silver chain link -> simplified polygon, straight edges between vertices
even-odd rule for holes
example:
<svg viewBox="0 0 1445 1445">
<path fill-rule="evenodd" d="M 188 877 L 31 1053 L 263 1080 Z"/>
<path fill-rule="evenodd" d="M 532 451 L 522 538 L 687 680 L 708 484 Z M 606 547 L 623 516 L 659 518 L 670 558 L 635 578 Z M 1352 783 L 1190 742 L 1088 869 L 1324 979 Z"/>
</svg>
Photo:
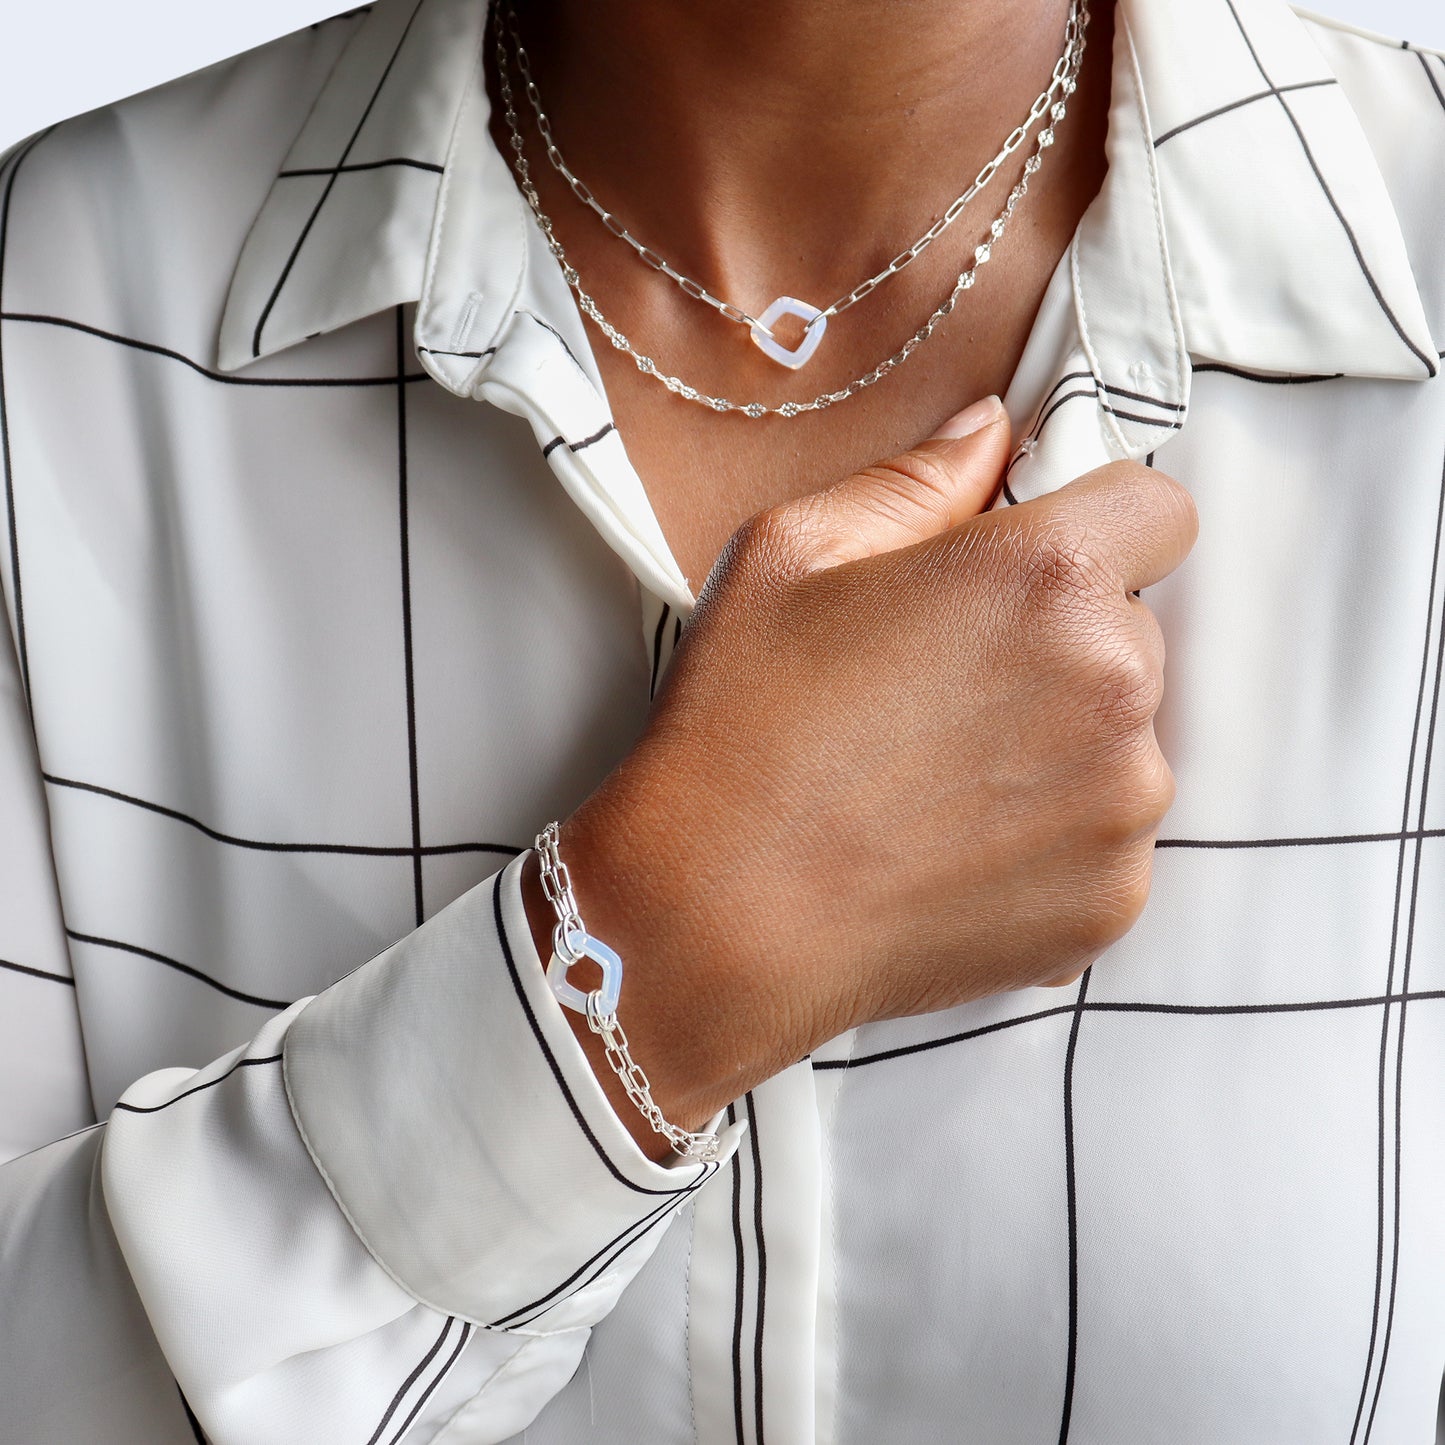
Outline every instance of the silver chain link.
<svg viewBox="0 0 1445 1445">
<path fill-rule="evenodd" d="M 651 1128 L 665 1139 L 676 1153 L 693 1161 L 706 1162 L 717 1158 L 721 1148 L 717 1135 L 690 1133 L 668 1122 L 653 1098 L 648 1076 L 631 1056 L 628 1040 L 615 1012 L 605 1015 L 596 1008 L 600 990 L 587 996 L 586 1018 L 589 1029 L 602 1039 L 606 1059 L 630 1100 L 646 1118 Z M 543 891 L 559 917 L 553 931 L 554 952 L 569 966 L 583 956 L 575 952 L 566 941 L 571 932 L 585 933 L 569 872 L 559 853 L 559 824 L 554 821 L 535 837 L 535 845 L 539 858 Z"/>
<path fill-rule="evenodd" d="M 541 879 L 545 895 L 559 917 L 553 931 L 553 949 L 568 964 L 575 963 L 581 957 L 572 950 L 565 939 L 573 931 L 586 932 L 572 886 L 569 870 L 558 852 L 558 826 L 553 822 L 535 840 L 541 863 Z"/>
<path fill-rule="evenodd" d="M 659 368 L 652 358 L 638 351 L 628 337 L 608 321 L 581 283 L 580 275 L 568 260 L 532 181 L 509 75 L 502 10 L 515 21 L 509 0 L 502 0 L 496 15 L 496 60 L 499 83 L 519 185 L 581 309 L 616 348 L 631 357 L 641 373 L 657 380 L 676 396 L 723 413 L 737 412 L 754 419 L 772 415 L 788 418 L 830 407 L 874 384 L 907 360 L 914 350 L 930 338 L 940 323 L 951 313 L 962 294 L 974 286 L 978 267 L 986 263 L 1041 165 L 1043 152 L 1054 143 L 1056 126 L 1065 118 L 1067 98 L 1076 91 L 1089 15 L 1087 0 L 1075 0 L 1071 8 L 1066 51 L 1055 69 L 1065 69 L 1057 88 L 1062 97 L 1048 106 L 1050 122 L 1037 135 L 1034 152 L 1026 159 L 1023 175 L 989 226 L 988 238 L 975 248 L 972 264 L 959 275 L 949 295 L 899 349 L 868 372 L 840 389 L 822 393 L 809 401 L 786 401 L 774 407 L 758 401 L 743 403 L 702 391 Z M 914 247 L 895 258 L 895 262 L 828 309 L 831 315 L 852 304 L 910 261 L 945 228 L 937 222 Z M 688 294 L 712 304 L 730 319 L 769 332 L 740 309 L 718 301 L 693 282 Z M 1031 119 L 1009 136 L 1019 140 L 993 162 L 989 180 L 1042 114 L 1031 109 Z M 941 220 L 955 219 L 978 188 L 977 184 L 952 204 Z M 664 264 L 653 266 L 680 283 L 689 279 Z M 644 247 L 659 263 L 663 259 Z M 639 243 L 626 237 L 636 250 Z M 1053 85 L 1044 95 L 1055 94 Z"/>
<path fill-rule="evenodd" d="M 913 244 L 893 258 L 883 269 L 822 310 L 820 316 L 828 319 L 846 310 L 909 265 L 962 215 L 970 201 L 990 183 L 1001 167 L 1022 146 L 1032 128 L 1061 94 L 1072 94 L 1074 52 L 1082 47 L 1086 9 L 1084 0 L 1071 0 L 1065 31 L 1063 51 L 1054 66 L 1048 86 L 1035 99 L 1024 121 L 1011 132 L 996 155 L 981 169 L 972 183 Z M 514 58 L 550 163 L 580 201 L 589 207 L 613 235 L 627 243 L 646 264 L 674 281 L 689 297 L 709 305 L 730 321 L 757 328 L 771 337 L 769 328 L 738 306 L 715 297 L 698 282 L 675 269 L 665 258 L 636 237 L 599 203 L 591 190 L 571 171 L 555 141 L 550 120 L 543 108 L 511 0 L 503 0 L 505 24 L 511 37 Z M 1051 119 L 1062 120 L 1062 108 Z"/>
</svg>

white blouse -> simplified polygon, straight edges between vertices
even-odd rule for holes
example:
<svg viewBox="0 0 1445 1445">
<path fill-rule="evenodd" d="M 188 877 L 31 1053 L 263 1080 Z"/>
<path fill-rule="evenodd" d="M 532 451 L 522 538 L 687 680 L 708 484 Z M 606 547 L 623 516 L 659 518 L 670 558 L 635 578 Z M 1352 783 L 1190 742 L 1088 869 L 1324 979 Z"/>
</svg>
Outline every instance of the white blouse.
<svg viewBox="0 0 1445 1445">
<path fill-rule="evenodd" d="M 611 418 L 585 326 L 488 131 L 480 45 L 484 0 L 382 0 L 28 140 L 0 167 L 0 530 L 0 1145 L 0 1438 L 8 1445 L 504 1442 L 532 1445 L 1160 1445 L 1417 1445 L 1432 1438 L 1445 1368 L 1445 813 L 1441 527 L 1445 490 L 1445 60 L 1258 0 L 1119 0 L 1107 181 L 1055 276 L 1007 401 L 1017 436 L 1007 500 L 1038 496 L 1112 457 L 1155 458 L 1198 498 L 1201 539 L 1184 567 L 1148 594 L 1171 649 L 1160 739 L 1179 781 L 1143 919 L 1070 991 L 1032 990 L 848 1033 L 735 1103 L 722 1163 L 654 1165 L 612 1112 L 545 983 L 517 888 L 522 852 L 543 824 L 574 809 L 632 743 L 693 602 Z"/>
</svg>

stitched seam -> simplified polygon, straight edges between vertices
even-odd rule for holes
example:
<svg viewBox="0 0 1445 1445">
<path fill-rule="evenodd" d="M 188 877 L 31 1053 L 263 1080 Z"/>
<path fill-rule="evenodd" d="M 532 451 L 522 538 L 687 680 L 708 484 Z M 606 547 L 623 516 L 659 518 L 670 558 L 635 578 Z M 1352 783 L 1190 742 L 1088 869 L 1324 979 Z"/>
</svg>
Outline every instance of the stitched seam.
<svg viewBox="0 0 1445 1445">
<path fill-rule="evenodd" d="M 555 1332 L 549 1336 L 533 1335 L 501 1363 L 473 1394 L 457 1406 L 433 1438 L 431 1445 L 440 1445 L 448 1438 L 453 1427 L 458 1424 L 481 1397 L 493 1388 L 500 1378 L 511 1368 L 521 1355 L 529 1350 L 534 1339 L 541 1338 L 559 1338 L 563 1335 L 581 1330 L 590 1336 L 590 1327 L 578 1326 Z M 507 1334 L 520 1333 L 508 1330 Z"/>
<path fill-rule="evenodd" d="M 699 1442 L 697 1415 L 695 1403 L 692 1360 L 693 1315 L 691 1289 L 694 1249 L 696 1237 L 696 1212 L 694 1206 L 690 1212 L 688 1245 L 685 1269 L 686 1370 L 691 1434 L 694 1445 Z"/>
<path fill-rule="evenodd" d="M 435 230 L 435 244 L 429 247 L 421 289 L 421 304 L 425 305 L 432 293 L 448 208 L 450 191 L 454 180 L 453 156 L 462 117 L 469 105 L 471 94 L 469 89 L 464 96 L 448 142 L 445 165 L 439 187 L 434 226 Z"/>
<path fill-rule="evenodd" d="M 833 1343 L 832 1364 L 833 1378 L 830 1384 L 830 1415 L 827 1423 L 830 1443 L 836 1439 L 838 1381 L 841 1375 L 841 1345 L 840 1310 L 838 1300 L 837 1273 L 839 1258 L 839 1217 L 837 1204 L 836 1175 L 831 1151 L 826 1147 L 826 1140 L 820 1140 L 820 1154 L 825 1161 L 829 1202 L 830 1272 L 832 1283 L 832 1325 Z M 842 1071 L 829 1113 L 826 1127 L 829 1133 L 840 1107 L 843 1089 L 847 1086 L 848 1069 L 856 1050 L 861 1030 L 855 1028 L 844 1057 Z"/>
<path fill-rule="evenodd" d="M 434 288 L 438 259 L 450 234 L 450 195 L 455 176 L 452 161 L 457 140 L 474 101 L 475 89 L 469 85 L 459 108 L 447 149 L 447 163 L 440 186 L 434 224 L 434 243 L 429 249 L 422 288 L 422 306 L 429 305 Z M 518 253 L 521 260 L 510 296 L 501 310 L 498 326 L 479 349 L 495 348 L 504 332 L 514 319 L 516 301 L 520 293 L 526 267 L 525 224 L 520 213 L 516 218 L 518 237 Z M 487 369 L 490 358 L 484 356 L 469 372 L 458 369 L 458 381 L 470 393 L 474 392 L 480 378 Z M 484 24 L 475 62 L 482 69 L 486 35 Z M 485 89 L 484 69 L 480 85 Z"/>
<path fill-rule="evenodd" d="M 361 115 L 325 187 L 296 239 L 288 257 L 258 317 L 251 339 L 251 359 L 258 359 L 261 355 L 263 332 L 311 232 L 324 210 L 343 166 L 355 145 L 387 83 L 396 62 L 411 35 L 412 27 L 427 0 L 417 1 L 401 33 Z"/>
<path fill-rule="evenodd" d="M 1099 395 L 1103 395 L 1103 384 L 1099 360 L 1090 335 L 1078 256 L 1078 241 L 1077 234 L 1071 245 L 1070 257 L 1071 277 L 1073 281 L 1076 300 L 1076 317 L 1080 334 L 1081 344 L 1089 364 Z M 1106 433 L 1110 434 L 1121 451 L 1128 453 L 1129 444 L 1112 412 L 1100 405 L 1096 410 Z"/>
<path fill-rule="evenodd" d="M 1364 40 L 1386 50 L 1393 50 L 1402 48 L 1402 41 L 1398 38 L 1356 26 L 1332 16 L 1326 15 L 1302 6 L 1290 5 L 1289 8 L 1296 18 L 1307 24 L 1314 24 Z M 1418 52 L 1424 52 L 1445 58 L 1445 49 L 1418 45 L 1410 41 L 1408 49 Z"/>
<path fill-rule="evenodd" d="M 665 1232 L 678 1208 L 717 1171 L 716 1165 L 704 1162 L 706 1172 L 685 1191 L 681 1200 L 667 1200 L 616 1236 L 563 1282 L 538 1300 L 500 1317 L 492 1323 L 496 1326 L 510 1328 L 509 1322 L 518 1316 L 517 1324 L 530 1324 L 581 1295 L 600 1279 L 604 1279 L 616 1264 L 660 1224 Z M 591 1272 L 579 1285 L 578 1280 L 589 1268 Z"/>
<path fill-rule="evenodd" d="M 1174 333 L 1174 394 L 1182 402 L 1185 395 L 1185 372 L 1188 354 L 1184 345 L 1182 320 L 1172 282 L 1162 215 L 1162 203 L 1154 147 L 1147 120 L 1146 105 L 1136 50 L 1126 16 L 1119 15 L 1129 47 L 1130 70 L 1137 107 L 1139 131 L 1145 147 L 1162 277 Z M 1096 382 L 1102 393 L 1108 389 L 1090 332 L 1079 263 L 1078 237 L 1076 233 L 1071 249 L 1071 273 L 1077 301 L 1076 311 L 1083 347 Z M 1129 442 L 1113 413 L 1106 407 L 1101 407 L 1101 416 L 1106 429 L 1126 452 L 1131 449 Z M 1162 424 L 1155 424 L 1150 431 L 1162 430 Z"/>
<path fill-rule="evenodd" d="M 1120 12 L 1129 43 L 1131 63 L 1138 100 L 1138 118 L 1140 133 L 1144 143 L 1154 210 L 1155 228 L 1162 278 L 1170 309 L 1170 318 L 1174 328 L 1175 399 L 1185 406 L 1187 353 L 1183 343 L 1183 325 L 1173 284 L 1163 220 L 1163 206 L 1155 148 L 1148 115 L 1146 98 L 1138 65 L 1138 59 L 1127 17 Z"/>
<path fill-rule="evenodd" d="M 473 289 L 466 298 L 466 302 L 449 339 L 450 347 L 454 350 L 461 348 L 474 319 L 481 300 L 481 293 Z"/>
</svg>

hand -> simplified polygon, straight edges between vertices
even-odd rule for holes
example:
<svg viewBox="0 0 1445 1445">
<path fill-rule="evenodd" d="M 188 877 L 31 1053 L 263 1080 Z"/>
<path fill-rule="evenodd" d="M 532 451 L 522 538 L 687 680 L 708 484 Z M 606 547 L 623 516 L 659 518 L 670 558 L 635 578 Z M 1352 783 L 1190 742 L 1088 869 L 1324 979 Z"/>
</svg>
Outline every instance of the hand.
<svg viewBox="0 0 1445 1445">
<path fill-rule="evenodd" d="M 1070 981 L 1135 922 L 1148 895 L 1154 839 L 1175 787 L 1152 730 L 1162 691 L 1164 647 L 1156 619 L 1133 593 L 1172 572 L 1194 544 L 1194 504 L 1178 483 L 1141 465 L 1113 463 L 1033 502 L 985 513 L 1000 479 L 1010 431 L 1001 409 L 969 436 L 931 439 L 912 452 L 745 521 L 708 576 L 637 746 L 560 831 L 587 926 L 621 952 L 628 975 L 620 1013 L 662 1105 L 696 1122 L 851 1025 L 946 1008 L 1004 990 Z"/>
</svg>

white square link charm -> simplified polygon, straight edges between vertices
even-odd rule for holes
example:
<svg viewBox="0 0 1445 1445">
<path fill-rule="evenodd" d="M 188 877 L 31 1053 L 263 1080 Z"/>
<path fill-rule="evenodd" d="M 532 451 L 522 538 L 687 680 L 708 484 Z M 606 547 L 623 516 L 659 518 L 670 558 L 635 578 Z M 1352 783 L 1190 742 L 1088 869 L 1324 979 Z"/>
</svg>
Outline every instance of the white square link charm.
<svg viewBox="0 0 1445 1445">
<path fill-rule="evenodd" d="M 803 320 L 806 328 L 797 346 L 790 350 L 758 326 L 751 328 L 751 337 L 760 350 L 772 360 L 790 369 L 799 369 L 811 359 L 822 340 L 827 327 L 827 317 L 823 316 L 821 309 L 789 296 L 783 296 L 774 300 L 757 320 L 761 326 L 771 328 L 781 317 L 791 315 Z"/>
<path fill-rule="evenodd" d="M 572 964 L 584 957 L 593 959 L 602 969 L 602 983 L 597 992 L 596 1012 L 606 1017 L 616 1013 L 623 973 L 622 959 L 612 948 L 584 931 L 573 928 L 566 936 L 565 942 L 574 954 L 570 961 L 554 950 L 547 969 L 548 981 L 555 995 L 563 1005 L 586 1015 L 589 1011 L 589 994 L 567 981 L 567 974 Z"/>
</svg>

